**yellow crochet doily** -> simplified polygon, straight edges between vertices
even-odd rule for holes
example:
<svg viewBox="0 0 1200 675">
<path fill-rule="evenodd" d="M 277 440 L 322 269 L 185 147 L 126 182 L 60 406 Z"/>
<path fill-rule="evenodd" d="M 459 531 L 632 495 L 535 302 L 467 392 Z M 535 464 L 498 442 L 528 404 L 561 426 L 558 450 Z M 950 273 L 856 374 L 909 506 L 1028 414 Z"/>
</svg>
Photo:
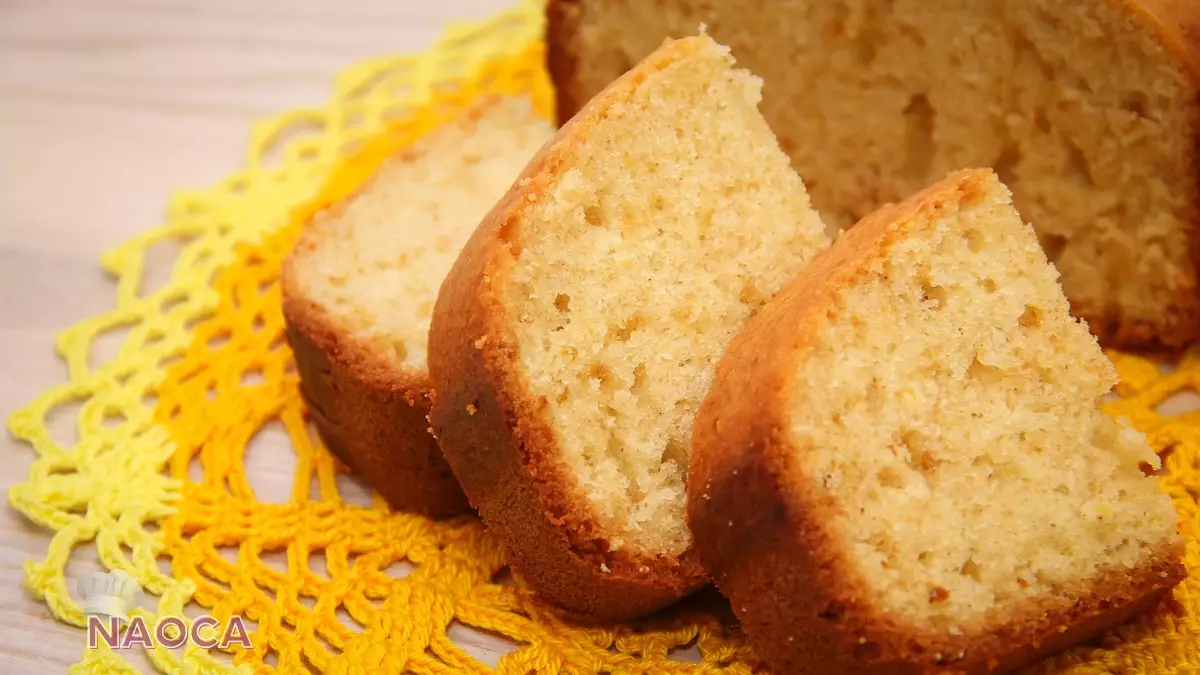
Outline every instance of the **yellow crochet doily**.
<svg viewBox="0 0 1200 675">
<path fill-rule="evenodd" d="M 563 620 L 518 583 L 505 582 L 500 547 L 473 517 L 436 521 L 343 500 L 335 477 L 342 468 L 309 432 L 283 330 L 277 272 L 304 216 L 352 191 L 388 156 L 487 94 L 528 96 L 542 115 L 550 116 L 553 96 L 542 66 L 542 5 L 530 0 L 484 24 L 452 26 L 434 48 L 421 55 L 370 60 L 345 70 L 325 108 L 287 112 L 255 129 L 245 168 L 211 190 L 178 192 L 171 201 L 165 223 L 103 257 L 103 264 L 117 279 L 117 307 L 62 332 L 56 345 L 69 367 L 70 381 L 46 391 L 11 417 L 9 428 L 38 454 L 27 481 L 9 490 L 10 505 L 53 533 L 45 559 L 25 564 L 26 586 L 58 620 L 83 627 L 84 614 L 63 573 L 74 549 L 92 546 L 104 567 L 130 573 L 157 602 L 155 611 L 136 610 L 149 624 L 197 605 L 223 622 L 234 614 L 248 618 L 254 647 L 222 658 L 196 647 L 148 649 L 153 666 L 165 673 L 544 673 L 749 673 L 761 669 L 722 609 L 698 601 L 633 626 L 579 627 Z M 1187 357 L 1170 373 L 1135 355 L 1111 354 L 1124 380 L 1110 411 L 1131 418 L 1165 457 L 1164 485 L 1180 512 L 1190 576 L 1159 610 L 1109 633 L 1101 642 L 1067 651 L 1033 670 L 1048 673 L 1200 673 L 1200 413 L 1164 417 L 1154 407 L 1179 392 L 1200 388 L 1200 357 Z M 249 485 L 244 462 L 250 440 L 270 422 L 283 425 L 297 457 L 290 500 L 264 504 Z M 169 282 L 147 294 L 140 293 L 144 255 L 151 244 L 174 239 L 183 245 Z M 462 626 L 509 639 L 513 646 L 494 669 L 473 658 L 447 636 Z M 87 650 L 80 630 L 81 659 L 71 673 L 134 673 L 133 655 L 102 647 Z M 52 441 L 46 420 L 54 408 L 78 402 L 78 442 L 68 447 Z M 89 354 L 101 334 L 129 330 L 115 359 L 89 367 Z M 387 570 L 401 561 L 412 567 L 402 579 Z"/>
</svg>

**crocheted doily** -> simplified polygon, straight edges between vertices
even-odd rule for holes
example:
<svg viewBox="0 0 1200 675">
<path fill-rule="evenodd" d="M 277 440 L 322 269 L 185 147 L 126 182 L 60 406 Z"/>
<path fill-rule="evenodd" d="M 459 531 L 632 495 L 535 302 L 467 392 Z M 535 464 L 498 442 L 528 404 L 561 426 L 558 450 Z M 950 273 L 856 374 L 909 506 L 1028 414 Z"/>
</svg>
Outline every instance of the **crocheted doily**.
<svg viewBox="0 0 1200 675">
<path fill-rule="evenodd" d="M 556 673 L 750 673 L 761 669 L 721 604 L 706 596 L 638 624 L 580 627 L 563 619 L 506 576 L 500 546 L 473 517 L 437 522 L 374 505 L 351 504 L 340 492 L 337 475 L 344 470 L 309 431 L 283 329 L 277 278 L 282 260 L 306 215 L 352 192 L 386 158 L 487 94 L 527 96 L 542 116 L 551 116 L 552 97 L 543 62 L 541 1 L 528 0 L 485 23 L 453 25 L 433 48 L 419 55 L 368 60 L 343 71 L 325 108 L 289 111 L 255 128 L 245 168 L 211 189 L 179 191 L 171 200 L 165 223 L 103 256 L 102 263 L 117 279 L 117 308 L 79 323 L 59 335 L 56 344 L 69 369 L 69 381 L 46 391 L 11 416 L 8 427 L 38 453 L 27 480 L 9 490 L 9 504 L 52 533 L 45 559 L 25 563 L 26 588 L 60 621 L 82 627 L 86 618 L 64 575 L 74 550 L 91 546 L 105 568 L 127 572 L 143 586 L 155 609 L 134 609 L 148 624 L 197 606 L 223 623 L 236 614 L 248 619 L 253 647 L 212 654 L 195 645 L 145 650 L 162 673 Z M 1164 400 L 1200 386 L 1200 357 L 1189 355 L 1170 370 L 1137 356 L 1110 353 L 1124 382 L 1109 411 L 1129 418 L 1165 458 L 1162 486 L 1173 497 L 1188 544 L 1189 577 L 1158 610 L 1035 667 L 1039 673 L 1200 673 L 1200 413 L 1172 415 L 1155 412 Z M 248 481 L 245 459 L 251 439 L 269 424 L 285 428 L 296 457 L 291 498 L 283 503 L 261 502 Z M 133 673 L 142 656 L 104 647 L 82 649 L 72 673 Z M 169 281 L 149 293 L 140 291 L 147 247 L 173 239 L 182 246 Z M 454 641 L 473 628 L 512 645 L 493 667 L 470 655 Z M 47 421 L 52 409 L 78 403 L 77 442 L 69 446 L 52 441 Z M 88 356 L 102 334 L 128 330 L 116 357 L 92 368 Z M 407 564 L 407 577 L 388 568 Z"/>
</svg>

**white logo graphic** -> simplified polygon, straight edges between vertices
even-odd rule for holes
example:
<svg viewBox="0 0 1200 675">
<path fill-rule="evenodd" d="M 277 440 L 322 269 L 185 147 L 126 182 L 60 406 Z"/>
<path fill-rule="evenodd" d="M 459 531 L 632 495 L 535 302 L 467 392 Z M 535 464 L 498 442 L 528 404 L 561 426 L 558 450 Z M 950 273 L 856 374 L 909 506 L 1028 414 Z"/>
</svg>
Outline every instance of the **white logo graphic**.
<svg viewBox="0 0 1200 675">
<path fill-rule="evenodd" d="M 141 590 L 137 581 L 123 571 L 115 570 L 108 572 L 96 572 L 79 582 L 79 592 L 83 599 L 83 608 L 86 615 L 109 619 L 115 618 L 122 623 L 127 622 L 130 609 L 134 606 Z"/>
<path fill-rule="evenodd" d="M 136 604 L 141 589 L 136 579 L 119 569 L 107 573 L 97 572 L 82 580 L 79 585 L 79 592 L 83 597 L 83 608 L 87 618 L 87 647 L 94 649 L 103 644 L 114 649 L 150 648 L 157 644 L 170 649 L 178 649 L 189 641 L 205 650 L 216 648 L 230 652 L 235 646 L 245 650 L 253 649 L 244 618 L 235 614 L 224 625 L 211 615 L 202 615 L 190 621 L 180 616 L 164 616 L 157 619 L 155 625 L 147 625 L 146 619 L 140 615 L 130 618 L 129 613 Z"/>
</svg>

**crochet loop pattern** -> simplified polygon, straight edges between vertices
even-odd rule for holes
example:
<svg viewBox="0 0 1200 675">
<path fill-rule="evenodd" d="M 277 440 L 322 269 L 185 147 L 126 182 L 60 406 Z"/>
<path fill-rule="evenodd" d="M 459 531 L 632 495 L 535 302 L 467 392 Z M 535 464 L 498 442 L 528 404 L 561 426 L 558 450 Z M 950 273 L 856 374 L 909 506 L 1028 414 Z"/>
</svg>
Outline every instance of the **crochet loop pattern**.
<svg viewBox="0 0 1200 675">
<path fill-rule="evenodd" d="M 11 416 L 8 428 L 38 455 L 27 479 L 9 490 L 9 504 L 52 534 L 45 556 L 24 566 L 26 588 L 59 621 L 82 627 L 87 617 L 65 574 L 68 558 L 82 548 L 92 548 L 104 568 L 128 573 L 144 589 L 150 608 L 134 609 L 150 625 L 163 616 L 184 616 L 189 603 L 223 623 L 236 614 L 251 626 L 251 650 L 234 646 L 228 655 L 187 644 L 181 651 L 152 646 L 145 654 L 162 673 L 507 673 L 752 673 L 762 669 L 722 604 L 707 593 L 659 616 L 628 625 L 580 626 L 562 617 L 507 575 L 501 546 L 473 516 L 439 521 L 345 500 L 338 478 L 345 471 L 310 430 L 283 330 L 278 273 L 300 226 L 311 214 L 351 194 L 388 158 L 486 96 L 526 96 L 541 116 L 552 117 L 553 94 L 543 67 L 542 2 L 528 0 L 483 23 L 455 25 L 426 53 L 364 61 L 341 72 L 327 106 L 289 111 L 255 128 L 244 168 L 209 190 L 181 190 L 171 198 L 164 223 L 104 255 L 101 263 L 116 279 L 116 308 L 64 330 L 55 343 L 69 370 L 69 381 L 49 389 Z M 1138 356 L 1109 352 L 1123 380 L 1107 411 L 1130 419 L 1165 459 L 1161 485 L 1173 498 L 1188 545 L 1186 562 L 1190 575 L 1157 610 L 1111 631 L 1099 641 L 1064 652 L 1030 669 L 1037 673 L 1198 673 L 1200 664 L 1200 412 L 1166 416 L 1155 409 L 1180 391 L 1200 390 L 1200 353 L 1189 354 L 1168 370 Z M 253 439 L 269 427 L 285 432 L 296 460 L 290 496 L 280 504 L 264 501 L 251 487 L 245 458 Z M 136 673 L 143 653 L 86 647 L 80 630 L 80 660 L 69 673 Z M 154 289 L 143 288 L 148 250 L 173 241 L 179 249 L 169 280 Z M 462 648 L 472 630 L 506 638 L 512 647 L 493 667 Z M 76 440 L 52 438 L 50 415 L 77 406 Z M 100 342 L 123 332 L 115 357 L 96 359 Z"/>
</svg>

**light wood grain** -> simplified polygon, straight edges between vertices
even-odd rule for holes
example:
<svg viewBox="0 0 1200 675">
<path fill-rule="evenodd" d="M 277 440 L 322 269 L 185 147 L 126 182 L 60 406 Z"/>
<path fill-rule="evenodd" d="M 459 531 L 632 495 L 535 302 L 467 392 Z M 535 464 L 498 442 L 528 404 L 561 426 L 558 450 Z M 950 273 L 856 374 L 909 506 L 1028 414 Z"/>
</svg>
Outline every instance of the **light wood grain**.
<svg viewBox="0 0 1200 675">
<path fill-rule="evenodd" d="M 98 254 L 158 222 L 173 188 L 210 185 L 239 166 L 252 122 L 290 107 L 323 103 L 337 71 L 363 57 L 428 48 L 449 20 L 482 18 L 508 4 L 499 0 L 0 0 L 0 413 L 2 417 L 66 375 L 52 348 L 52 335 L 77 321 L 113 306 L 113 285 L 98 267 Z M 57 623 L 22 587 L 22 562 L 43 557 L 48 533 L 3 507 L 0 522 L 0 674 L 59 673 L 80 658 L 84 648 L 82 632 Z M 253 484 L 265 498 L 286 496 L 290 479 L 285 442 L 267 436 L 250 451 Z M 34 455 L 4 432 L 0 437 L 0 488 L 23 480 Z M 494 663 L 503 646 L 472 634 L 455 634 L 469 649 Z M 69 584 L 95 567 L 93 560 L 73 560 L 67 572 Z M 71 419 L 64 417 L 54 425 L 60 433 L 70 434 Z M 164 251 L 151 274 L 161 275 Z"/>
<path fill-rule="evenodd" d="M 210 185 L 239 166 L 251 123 L 286 108 L 324 102 L 336 71 L 366 56 L 421 50 L 430 45 L 450 19 L 481 18 L 507 4 L 504 0 L 0 0 L 0 413 L 2 417 L 67 375 L 51 347 L 54 333 L 113 306 L 113 288 L 96 263 L 100 252 L 157 223 L 172 188 Z M 57 674 L 82 656 L 83 633 L 58 623 L 22 587 L 22 563 L 43 557 L 48 534 L 5 507 L 0 522 L 0 674 Z M 263 500 L 284 500 L 290 487 L 292 456 L 283 437 L 269 433 L 258 437 L 247 457 L 252 486 Z M 33 456 L 31 450 L 0 433 L 0 488 L 24 480 Z M 503 642 L 456 627 L 450 635 L 470 652 L 492 664 L 507 647 Z M 1191 393 L 1174 396 L 1163 410 L 1169 415 L 1197 408 L 1198 397 Z M 96 566 L 84 555 L 68 567 L 69 584 Z M 162 278 L 170 251 L 157 251 L 148 276 Z M 342 485 L 353 500 L 367 501 L 367 491 L 350 477 Z M 55 431 L 69 437 L 72 419 L 60 415 Z"/>
</svg>

